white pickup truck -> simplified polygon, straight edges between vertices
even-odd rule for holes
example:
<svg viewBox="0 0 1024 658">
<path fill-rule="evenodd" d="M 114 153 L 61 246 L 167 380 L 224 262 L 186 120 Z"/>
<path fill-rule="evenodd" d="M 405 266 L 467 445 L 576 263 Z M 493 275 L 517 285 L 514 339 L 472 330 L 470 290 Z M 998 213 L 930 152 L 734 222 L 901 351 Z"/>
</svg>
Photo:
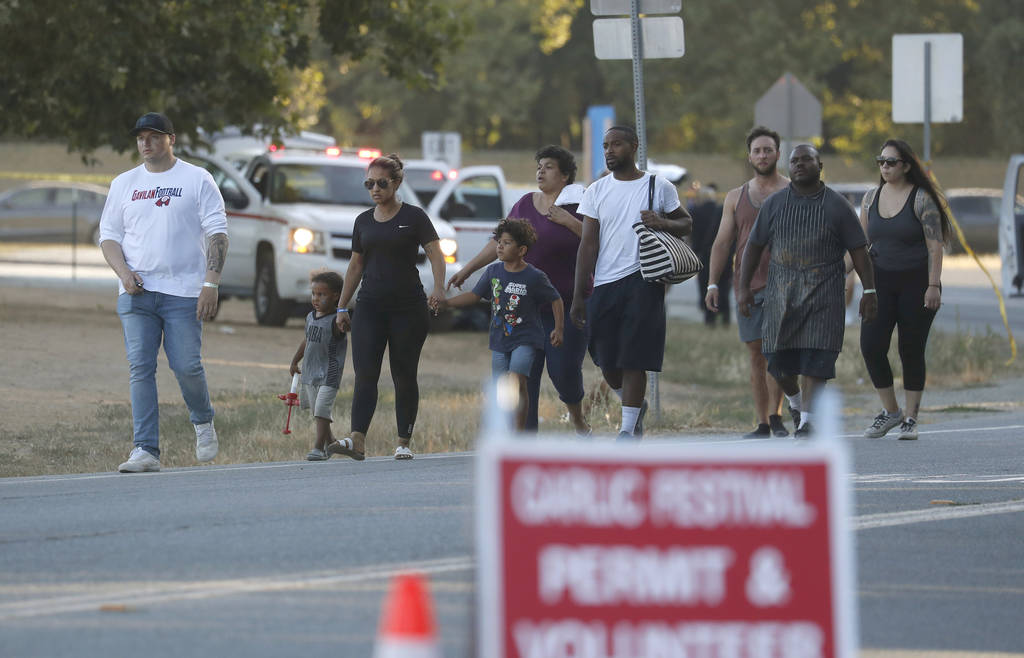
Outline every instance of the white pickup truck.
<svg viewBox="0 0 1024 658">
<path fill-rule="evenodd" d="M 298 150 L 286 150 L 257 156 L 241 171 L 230 162 L 208 154 L 184 154 L 184 159 L 208 170 L 218 185 L 225 201 L 229 234 L 229 250 L 221 280 L 221 295 L 253 298 L 256 320 L 263 325 L 281 326 L 290 316 L 302 314 L 309 308 L 309 273 L 323 266 L 344 275 L 351 255 L 351 239 L 355 218 L 373 204 L 363 185 L 368 161 L 357 156 Z M 430 213 L 446 263 L 446 279 L 460 269 L 456 231 L 450 223 Z M 434 283 L 429 264 L 421 248 L 417 264 L 425 290 L 429 293 Z M 403 186 L 398 193 L 404 202 L 422 206 L 413 189 Z"/>
<path fill-rule="evenodd" d="M 1011 156 L 1008 164 L 1004 182 L 998 231 L 998 238 L 1002 267 L 1002 288 L 1012 296 L 1020 297 L 1024 288 L 1024 153 Z"/>
</svg>

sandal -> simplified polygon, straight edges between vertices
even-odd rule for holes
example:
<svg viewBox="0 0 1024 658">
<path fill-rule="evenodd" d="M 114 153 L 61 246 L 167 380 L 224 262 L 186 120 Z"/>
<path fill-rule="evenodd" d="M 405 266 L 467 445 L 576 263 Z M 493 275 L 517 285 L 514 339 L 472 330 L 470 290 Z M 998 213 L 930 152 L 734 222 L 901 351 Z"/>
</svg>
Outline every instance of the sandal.
<svg viewBox="0 0 1024 658">
<path fill-rule="evenodd" d="M 327 446 L 327 452 L 331 454 L 337 454 L 349 457 L 357 461 L 363 461 L 365 458 L 365 453 L 355 451 L 353 442 L 351 438 L 346 437 L 342 439 L 334 441 Z"/>
<path fill-rule="evenodd" d="M 414 458 L 412 451 L 408 447 L 403 445 L 399 445 L 396 449 L 394 455 L 394 459 L 399 460 L 410 460 Z"/>
</svg>

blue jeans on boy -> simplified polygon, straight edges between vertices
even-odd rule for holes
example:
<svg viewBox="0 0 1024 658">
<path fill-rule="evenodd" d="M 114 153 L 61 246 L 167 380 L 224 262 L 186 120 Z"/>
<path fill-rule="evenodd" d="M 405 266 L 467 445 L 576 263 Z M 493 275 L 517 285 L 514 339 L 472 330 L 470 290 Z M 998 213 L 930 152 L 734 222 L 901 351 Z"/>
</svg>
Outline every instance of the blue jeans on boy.
<svg viewBox="0 0 1024 658">
<path fill-rule="evenodd" d="M 497 377 L 507 372 L 512 372 L 527 377 L 539 351 L 534 347 L 526 345 L 521 345 L 508 352 L 492 351 L 492 376 Z"/>
<path fill-rule="evenodd" d="M 559 347 L 553 347 L 548 340 L 535 359 L 529 376 L 527 386 L 529 405 L 524 429 L 535 432 L 538 428 L 538 413 L 539 395 L 543 373 L 546 365 L 549 376 L 561 401 L 567 404 L 575 404 L 581 402 L 585 394 L 582 373 L 582 364 L 586 354 L 589 340 L 589 325 L 583 329 L 579 329 L 572 323 L 569 313 L 571 302 L 564 302 L 563 344 Z M 539 315 L 546 338 L 554 328 L 554 319 L 551 307 L 547 306 L 540 310 Z"/>
<path fill-rule="evenodd" d="M 157 356 L 162 341 L 169 364 L 177 379 L 193 425 L 211 422 L 214 417 L 201 358 L 201 343 L 202 323 L 196 318 L 197 298 L 175 296 L 157 292 L 145 291 L 137 295 L 120 294 L 116 307 L 122 323 L 130 375 L 130 395 L 133 419 L 134 444 L 159 458 L 159 419 L 156 377 Z"/>
</svg>

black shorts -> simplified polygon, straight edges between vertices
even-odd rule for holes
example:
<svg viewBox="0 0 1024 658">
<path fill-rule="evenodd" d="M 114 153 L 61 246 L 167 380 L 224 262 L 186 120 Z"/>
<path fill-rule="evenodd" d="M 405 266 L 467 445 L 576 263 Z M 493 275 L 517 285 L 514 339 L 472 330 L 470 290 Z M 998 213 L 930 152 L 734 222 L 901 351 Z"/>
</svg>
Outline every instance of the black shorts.
<svg viewBox="0 0 1024 658">
<path fill-rule="evenodd" d="M 777 380 L 796 375 L 804 375 L 826 380 L 835 378 L 835 364 L 839 354 L 837 351 L 808 348 L 783 349 L 773 353 L 766 353 L 767 367 L 768 372 Z"/>
<path fill-rule="evenodd" d="M 665 285 L 645 282 L 638 271 L 622 279 L 595 287 L 587 303 L 587 321 L 591 334 L 589 349 L 593 361 L 602 369 L 616 369 L 661 371 L 666 337 Z"/>
</svg>

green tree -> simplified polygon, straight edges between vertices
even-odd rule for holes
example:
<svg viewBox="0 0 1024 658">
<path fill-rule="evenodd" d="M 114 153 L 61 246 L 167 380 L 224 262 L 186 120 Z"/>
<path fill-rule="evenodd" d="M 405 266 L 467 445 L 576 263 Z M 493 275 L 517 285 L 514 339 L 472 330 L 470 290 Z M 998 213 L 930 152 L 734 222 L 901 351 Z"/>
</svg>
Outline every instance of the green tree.
<svg viewBox="0 0 1024 658">
<path fill-rule="evenodd" d="M 71 150 L 87 153 L 107 143 L 120 151 L 133 147 L 126 129 L 144 111 L 163 110 L 172 117 L 179 132 L 195 137 L 198 127 L 214 130 L 229 124 L 250 127 L 260 123 L 267 132 L 307 125 L 322 105 L 324 63 L 311 67 L 311 47 L 319 35 L 333 54 L 382 62 L 390 75 L 424 85 L 439 74 L 442 51 L 458 46 L 462 19 L 439 8 L 433 0 L 394 0 L 388 3 L 355 2 L 351 0 L 234 0 L 170 0 L 141 4 L 112 0 L 0 0 L 0 105 L 0 135 L 65 139 Z"/>
</svg>

